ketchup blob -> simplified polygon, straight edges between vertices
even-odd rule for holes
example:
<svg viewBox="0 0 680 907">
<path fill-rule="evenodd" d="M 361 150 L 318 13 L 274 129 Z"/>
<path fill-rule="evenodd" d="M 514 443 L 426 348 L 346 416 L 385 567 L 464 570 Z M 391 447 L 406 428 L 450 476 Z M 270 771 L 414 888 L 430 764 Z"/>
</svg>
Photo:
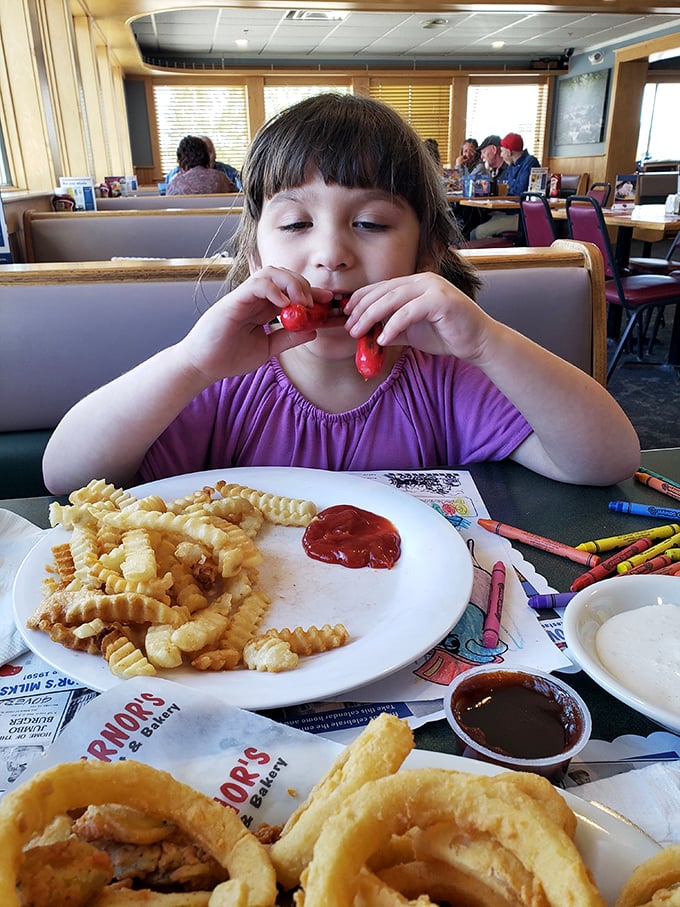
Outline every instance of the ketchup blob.
<svg viewBox="0 0 680 907">
<path fill-rule="evenodd" d="M 401 540 L 398 531 L 390 521 L 383 517 L 352 505 L 340 504 L 325 509 L 307 526 L 302 541 L 303 547 L 310 558 L 351 568 L 369 567 L 391 569 L 399 558 L 401 551 Z"/>
</svg>

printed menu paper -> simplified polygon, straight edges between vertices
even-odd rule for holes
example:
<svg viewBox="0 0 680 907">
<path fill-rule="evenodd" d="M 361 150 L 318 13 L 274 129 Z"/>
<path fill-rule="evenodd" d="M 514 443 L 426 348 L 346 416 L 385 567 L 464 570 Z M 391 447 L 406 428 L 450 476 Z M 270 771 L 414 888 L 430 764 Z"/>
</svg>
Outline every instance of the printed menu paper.
<svg viewBox="0 0 680 907">
<path fill-rule="evenodd" d="M 220 700 L 167 680 L 151 677 L 140 677 L 124 681 L 98 697 L 82 709 L 44 756 L 34 761 L 21 777 L 19 784 L 37 772 L 57 764 L 85 759 L 112 762 L 135 760 L 169 772 L 176 778 L 235 811 L 245 826 L 253 829 L 262 822 L 281 824 L 306 796 L 315 781 L 322 776 L 341 750 L 339 745 L 323 738 L 306 734 L 251 712 L 231 707 Z"/>
</svg>

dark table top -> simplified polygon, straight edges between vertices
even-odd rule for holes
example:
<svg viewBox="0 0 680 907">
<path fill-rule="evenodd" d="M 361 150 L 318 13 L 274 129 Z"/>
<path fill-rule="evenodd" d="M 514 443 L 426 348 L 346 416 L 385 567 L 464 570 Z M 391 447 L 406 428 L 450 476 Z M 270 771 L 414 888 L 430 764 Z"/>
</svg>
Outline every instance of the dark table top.
<svg viewBox="0 0 680 907">
<path fill-rule="evenodd" d="M 584 540 L 606 537 L 640 529 L 658 522 L 646 517 L 610 512 L 607 505 L 610 500 L 625 500 L 675 508 L 672 500 L 631 479 L 615 486 L 599 487 L 569 485 L 546 479 L 509 461 L 474 465 L 469 469 L 492 518 L 574 546 Z M 592 737 L 610 741 L 623 734 L 647 735 L 661 729 L 659 725 L 620 702 L 594 683 L 584 672 L 562 674 L 563 679 L 581 694 L 589 706 L 593 720 Z M 512 542 L 557 591 L 567 591 L 572 581 L 584 568 L 570 561 L 521 544 Z M 459 754 L 459 748 L 445 721 L 428 723 L 414 732 L 419 748 Z M 43 497 L 0 500 L 0 506 L 17 513 L 41 527 L 48 527 L 48 505 L 54 498 Z M 680 448 L 644 451 L 642 458 L 643 465 L 669 478 L 680 481 Z"/>
</svg>

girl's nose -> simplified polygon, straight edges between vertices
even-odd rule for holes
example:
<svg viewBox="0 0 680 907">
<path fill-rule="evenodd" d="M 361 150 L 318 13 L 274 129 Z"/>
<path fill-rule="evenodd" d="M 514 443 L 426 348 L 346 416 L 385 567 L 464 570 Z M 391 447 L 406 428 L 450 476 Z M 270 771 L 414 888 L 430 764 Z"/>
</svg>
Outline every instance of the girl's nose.
<svg viewBox="0 0 680 907">
<path fill-rule="evenodd" d="M 315 263 L 317 267 L 333 271 L 349 268 L 355 260 L 350 239 L 344 235 L 342 231 L 336 230 L 320 231 L 315 253 Z"/>
</svg>

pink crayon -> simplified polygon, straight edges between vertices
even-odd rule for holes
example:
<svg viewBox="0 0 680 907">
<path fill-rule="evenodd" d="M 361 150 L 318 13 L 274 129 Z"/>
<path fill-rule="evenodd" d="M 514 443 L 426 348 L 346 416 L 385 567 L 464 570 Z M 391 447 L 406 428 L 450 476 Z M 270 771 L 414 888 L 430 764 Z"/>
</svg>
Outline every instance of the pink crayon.
<svg viewBox="0 0 680 907">
<path fill-rule="evenodd" d="M 484 621 L 482 635 L 482 645 L 486 648 L 495 648 L 498 644 L 504 597 L 506 574 L 505 564 L 501 561 L 494 563 L 491 576 L 491 585 L 486 616 Z"/>
</svg>

